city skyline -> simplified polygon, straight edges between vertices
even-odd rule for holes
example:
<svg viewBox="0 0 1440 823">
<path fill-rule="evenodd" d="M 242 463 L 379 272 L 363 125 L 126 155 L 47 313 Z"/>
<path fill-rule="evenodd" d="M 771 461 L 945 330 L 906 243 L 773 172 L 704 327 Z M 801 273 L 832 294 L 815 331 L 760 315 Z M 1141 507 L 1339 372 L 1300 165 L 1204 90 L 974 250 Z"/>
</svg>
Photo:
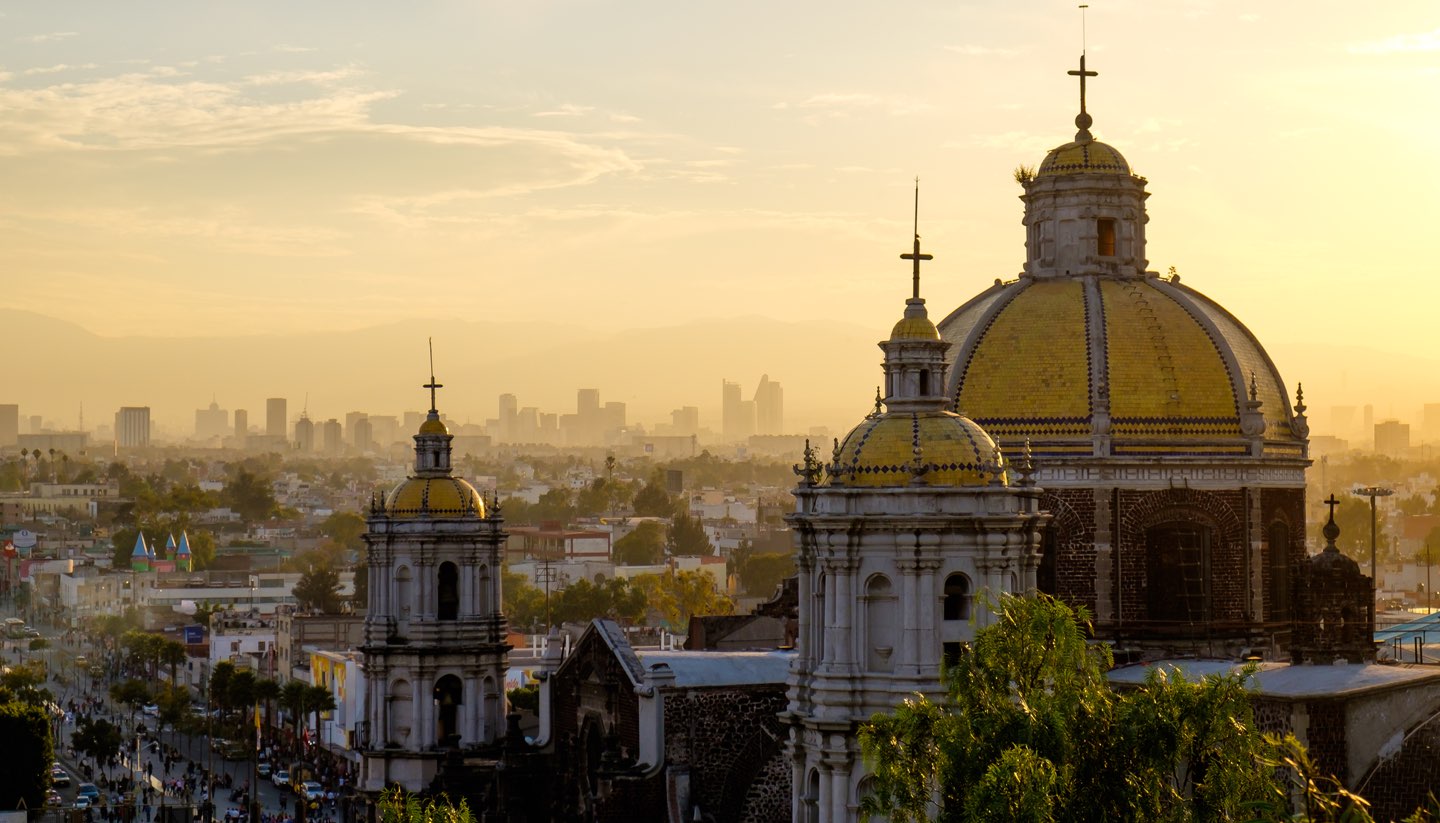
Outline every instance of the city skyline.
<svg viewBox="0 0 1440 823">
<path fill-rule="evenodd" d="M 634 6 L 621 18 L 602 6 L 423 5 L 353 14 L 322 2 L 299 13 L 276 4 L 229 8 L 162 5 L 166 25 L 150 26 L 109 5 L 7 9 L 12 40 L 0 79 L 0 97 L 12 114 L 0 130 L 0 165 L 13 183 L 0 198 L 8 285 L 4 306 L 72 322 L 107 340 L 350 333 L 402 320 L 499 319 L 573 340 L 592 330 L 705 327 L 722 362 L 726 324 L 749 317 L 842 330 L 842 349 L 805 352 L 847 365 L 808 384 L 789 363 L 738 365 L 787 374 L 787 413 L 837 423 L 851 418 L 874 379 L 851 358 L 892 324 L 909 283 L 895 257 L 908 243 L 911 177 L 922 176 L 920 231 L 933 254 L 922 288 L 937 319 L 994 279 L 1015 277 L 1024 253 L 1012 170 L 1071 137 L 1080 16 L 1071 4 L 918 6 L 902 21 L 885 9 L 753 4 L 712 9 Z M 1423 4 L 1393 3 L 1356 18 L 1335 6 L 1294 14 L 1236 3 L 1196 2 L 1181 5 L 1097 4 L 1088 10 L 1089 99 L 1097 136 L 1119 147 L 1151 182 L 1150 269 L 1169 270 L 1232 309 L 1268 346 L 1288 384 L 1303 382 L 1316 407 L 1373 400 L 1387 418 L 1428 401 L 1423 356 L 1405 379 L 1374 386 L 1367 360 L 1401 360 L 1438 349 L 1423 296 L 1434 293 L 1426 243 L 1440 172 L 1420 162 L 1439 115 L 1429 106 L 1440 32 Z M 0 374 L 55 402 L 54 416 L 86 399 L 62 397 L 83 376 L 6 365 Z M 1372 348 L 1346 368 L 1325 347 L 1350 341 Z M 376 370 L 376 395 L 393 396 L 402 374 Z M 95 395 L 100 410 L 149 400 Z M 1254 221 L 1254 202 L 1285 204 Z M 578 352 L 570 366 L 583 376 L 592 365 Z M 293 400 L 307 387 L 274 385 Z M 715 379 L 742 369 L 713 363 Z"/>
</svg>

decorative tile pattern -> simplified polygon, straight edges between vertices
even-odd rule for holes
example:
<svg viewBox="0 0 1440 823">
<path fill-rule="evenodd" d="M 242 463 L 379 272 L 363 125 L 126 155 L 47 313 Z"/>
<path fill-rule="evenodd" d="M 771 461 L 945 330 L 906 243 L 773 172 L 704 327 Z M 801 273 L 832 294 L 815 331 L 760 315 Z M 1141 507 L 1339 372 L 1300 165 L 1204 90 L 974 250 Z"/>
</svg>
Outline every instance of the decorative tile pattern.
<svg viewBox="0 0 1440 823">
<path fill-rule="evenodd" d="M 1023 290 L 993 318 L 971 351 L 958 354 L 967 358 L 961 367 L 958 409 L 988 429 L 994 424 L 1008 436 L 1089 433 L 1090 391 L 1085 305 L 1082 283 L 1078 280 L 1028 281 Z"/>
<path fill-rule="evenodd" d="M 1043 160 L 1037 173 L 1039 177 L 1071 174 L 1118 174 L 1129 175 L 1131 171 L 1128 163 L 1118 151 L 1107 144 L 1092 140 L 1072 142 L 1051 150 Z"/>
<path fill-rule="evenodd" d="M 485 517 L 485 509 L 483 499 L 477 490 L 467 482 L 456 477 L 422 478 L 412 477 L 395 488 L 388 496 L 385 505 L 385 513 L 392 517 L 407 518 L 427 515 L 441 517 L 470 516 Z"/>
<path fill-rule="evenodd" d="M 868 418 L 848 434 L 842 442 L 834 465 L 828 468 L 827 484 L 851 487 L 882 487 L 909 486 L 919 469 L 927 486 L 971 486 L 988 485 L 991 475 L 989 469 L 995 458 L 996 444 L 981 427 L 961 415 L 942 412 L 887 413 Z"/>
</svg>

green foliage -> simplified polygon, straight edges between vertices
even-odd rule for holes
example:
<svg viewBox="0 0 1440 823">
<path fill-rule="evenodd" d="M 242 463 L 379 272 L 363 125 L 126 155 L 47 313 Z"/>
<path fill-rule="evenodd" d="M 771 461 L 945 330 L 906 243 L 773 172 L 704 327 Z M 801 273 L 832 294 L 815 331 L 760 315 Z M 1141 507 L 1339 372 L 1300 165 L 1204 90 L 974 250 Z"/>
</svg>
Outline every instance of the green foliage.
<svg viewBox="0 0 1440 823">
<path fill-rule="evenodd" d="M 167 536 L 179 536 L 182 532 L 186 533 L 191 551 L 192 569 L 199 570 L 207 568 L 213 561 L 216 551 L 216 541 L 212 532 L 195 527 L 188 513 L 157 512 L 146 515 L 138 524 L 116 530 L 111 534 L 112 552 L 112 562 L 116 569 L 130 570 L 131 557 L 138 535 L 144 532 L 147 543 L 158 540 L 159 544 L 155 546 L 157 553 L 162 553 Z M 161 557 L 161 559 L 175 559 L 172 557 Z"/>
<path fill-rule="evenodd" d="M 381 796 L 378 806 L 378 818 L 381 823 L 475 823 L 475 819 L 463 797 L 457 804 L 452 804 L 446 796 L 422 799 L 397 788 L 386 790 Z"/>
<path fill-rule="evenodd" d="M 258 475 L 242 467 L 224 487 L 220 494 L 221 502 L 240 515 L 245 522 L 252 523 L 265 520 L 275 515 L 279 509 L 268 477 Z"/>
<path fill-rule="evenodd" d="M 773 593 L 783 580 L 795 573 L 796 567 L 793 552 L 756 552 L 747 545 L 737 549 L 731 555 L 731 564 L 741 589 L 746 593 L 753 596 L 767 596 Z"/>
<path fill-rule="evenodd" d="M 662 623 L 674 631 L 686 631 L 691 615 L 721 615 L 734 613 L 734 601 L 716 589 L 714 578 L 706 572 L 698 571 L 669 571 L 659 575 L 639 575 L 631 581 L 633 587 L 642 592 L 648 609 L 657 615 Z"/>
<path fill-rule="evenodd" d="M 1371 512 L 1368 498 L 1363 498 L 1352 495 L 1337 496 L 1339 503 L 1335 510 L 1335 520 L 1341 531 L 1336 544 L 1343 554 L 1357 560 L 1367 571 L 1370 557 L 1370 546 Z M 1385 531 L 1383 513 L 1377 520 L 1377 536 L 1376 543 L 1379 554 L 1384 555 L 1389 544 L 1389 536 Z M 1326 542 L 1320 533 L 1325 521 L 1317 519 L 1313 525 L 1314 539 L 1322 547 Z M 1385 503 L 1382 498 L 1378 505 L 1383 507 Z"/>
<path fill-rule="evenodd" d="M 352 608 L 357 610 L 365 608 L 368 602 L 368 563 L 364 557 L 355 565 L 353 573 L 353 593 L 351 597 Z"/>
<path fill-rule="evenodd" d="M 671 517 L 675 512 L 676 502 L 667 491 L 665 487 L 665 481 L 663 473 L 657 471 L 650 479 L 633 497 L 632 506 L 635 515 L 645 517 Z"/>
<path fill-rule="evenodd" d="M 628 534 L 616 541 L 612 549 L 613 560 L 620 565 L 654 565 L 663 561 L 666 538 L 666 527 L 658 521 L 647 520 L 641 522 Z"/>
<path fill-rule="evenodd" d="M 28 663 L 21 665 L 9 665 L 0 670 L 0 696 L 7 702 L 14 700 L 30 705 L 41 706 L 53 700 L 53 696 L 49 689 L 45 687 L 46 673 L 39 663 Z"/>
<path fill-rule="evenodd" d="M 105 763 L 116 757 L 123 742 L 122 732 L 118 726 L 103 719 L 81 718 L 71 736 L 71 742 L 76 750 L 99 762 Z"/>
<path fill-rule="evenodd" d="M 692 517 L 688 513 L 680 512 L 675 515 L 667 532 L 666 543 L 668 551 L 675 556 L 700 556 L 713 554 L 714 550 L 700 520 Z"/>
<path fill-rule="evenodd" d="M 941 705 L 916 697 L 889 715 L 877 715 L 860 732 L 861 746 L 874 773 L 875 790 L 862 801 L 867 814 L 887 813 L 892 821 L 1057 820 L 1185 821 L 1247 819 L 1247 809 L 1281 798 L 1274 768 L 1256 768 L 1273 750 L 1255 726 L 1243 683 L 1249 672 L 1190 683 L 1169 670 L 1155 669 L 1141 687 L 1116 693 L 1105 680 L 1111 657 L 1106 646 L 1086 642 L 1087 616 L 1049 597 L 1023 598 L 1005 596 L 992 605 L 996 622 L 978 631 L 975 645 L 946 671 L 947 696 Z"/>
<path fill-rule="evenodd" d="M 627 579 L 613 578 L 597 584 L 583 579 L 573 582 L 560 591 L 553 593 L 551 605 L 552 619 L 555 623 L 586 622 L 596 618 L 608 618 L 623 623 L 637 623 L 643 621 L 646 611 L 646 600 L 644 592 L 634 588 Z"/>
<path fill-rule="evenodd" d="M 365 548 L 363 537 L 367 529 L 364 519 L 354 512 L 340 511 L 332 514 L 320 525 L 320 531 L 337 544 L 350 551 L 363 552 Z"/>
<path fill-rule="evenodd" d="M 506 567 L 502 572 L 502 608 L 512 626 L 532 631 L 541 626 L 545 618 L 544 592 L 530 582 L 529 578 Z"/>
<path fill-rule="evenodd" d="M 538 714 L 539 704 L 539 684 L 530 684 L 532 685 L 518 687 L 507 692 L 507 700 L 512 709 L 518 711 L 528 711 L 534 714 Z"/>
<path fill-rule="evenodd" d="M 344 600 L 340 594 L 340 585 L 338 572 L 326 562 L 318 562 L 311 565 L 296 583 L 293 593 L 299 607 L 327 614 L 338 614 L 343 610 Z"/>
<path fill-rule="evenodd" d="M 43 807 L 50 779 L 49 772 L 53 759 L 53 744 L 49 719 L 44 710 L 39 707 L 19 702 L 0 703 L 0 739 L 5 741 L 4 769 L 0 769 L 0 809 L 17 809 L 22 799 L 26 807 L 37 810 Z"/>
<path fill-rule="evenodd" d="M 112 700 L 128 708 L 133 712 L 150 701 L 151 695 L 150 690 L 145 681 L 132 678 L 110 686 L 109 693 Z"/>
</svg>

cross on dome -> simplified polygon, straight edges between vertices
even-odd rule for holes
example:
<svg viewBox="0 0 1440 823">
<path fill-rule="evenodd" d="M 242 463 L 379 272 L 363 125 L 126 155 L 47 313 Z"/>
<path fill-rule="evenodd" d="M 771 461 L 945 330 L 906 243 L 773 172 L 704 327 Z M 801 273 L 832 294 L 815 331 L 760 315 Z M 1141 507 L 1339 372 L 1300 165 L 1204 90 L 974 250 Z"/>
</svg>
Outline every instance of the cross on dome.
<svg viewBox="0 0 1440 823">
<path fill-rule="evenodd" d="M 918 175 L 915 179 L 915 199 L 913 223 L 913 249 L 911 253 L 904 253 L 900 255 L 901 259 L 911 260 L 913 264 L 912 275 L 912 297 L 918 300 L 920 296 L 920 261 L 928 261 L 933 259 L 933 255 L 921 252 L 920 239 L 918 232 Z"/>
<path fill-rule="evenodd" d="M 1093 119 L 1086 111 L 1086 78 L 1098 76 L 1098 72 L 1086 70 L 1086 55 L 1082 52 L 1078 70 L 1071 70 L 1066 73 L 1071 76 L 1078 76 L 1080 83 L 1080 113 L 1075 120 L 1078 130 L 1076 137 L 1076 142 L 1093 139 L 1088 129 L 1093 123 Z"/>
<path fill-rule="evenodd" d="M 443 387 L 443 384 L 439 384 L 436 380 L 434 375 L 433 356 L 433 338 L 427 338 L 427 343 L 429 347 L 430 373 L 430 382 L 421 387 L 430 390 L 431 401 L 429 410 L 431 414 L 438 414 L 438 409 L 436 399 L 436 390 Z"/>
</svg>

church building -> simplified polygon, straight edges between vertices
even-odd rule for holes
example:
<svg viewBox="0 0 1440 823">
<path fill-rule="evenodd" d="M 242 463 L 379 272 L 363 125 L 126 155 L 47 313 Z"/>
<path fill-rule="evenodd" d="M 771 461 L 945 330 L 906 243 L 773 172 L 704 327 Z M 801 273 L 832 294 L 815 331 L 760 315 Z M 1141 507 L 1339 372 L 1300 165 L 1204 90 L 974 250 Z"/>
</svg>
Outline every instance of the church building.
<svg viewBox="0 0 1440 823">
<path fill-rule="evenodd" d="M 452 474 L 451 435 L 436 409 L 435 390 L 441 387 L 431 376 L 431 407 L 416 436 L 414 473 L 384 497 L 373 500 L 367 517 L 368 601 L 363 644 L 366 702 L 358 745 L 363 757 L 358 788 L 371 796 L 394 784 L 416 792 L 428 789 L 446 757 L 496 743 L 505 733 L 506 622 L 501 612 L 500 563 L 506 536 L 502 520 L 471 484 Z"/>
<path fill-rule="evenodd" d="M 950 349 L 947 398 L 1012 455 L 1031 444 L 1044 508 L 1053 518 L 1044 533 L 1037 588 L 1092 611 L 1101 637 L 1116 643 L 1118 659 L 1156 649 L 1214 655 L 1248 653 L 1285 658 L 1298 566 L 1304 555 L 1304 504 L 1309 430 L 1299 389 L 1292 407 L 1286 385 L 1260 343 L 1236 317 L 1171 273 L 1165 277 L 1147 269 L 1145 184 L 1118 150 L 1093 138 L 1085 101 L 1086 71 L 1082 55 L 1080 109 L 1074 139 L 1050 151 L 1035 169 L 1023 167 L 1015 173 L 1023 192 L 1026 260 L 1016 280 L 999 280 L 937 324 Z"/>
</svg>

